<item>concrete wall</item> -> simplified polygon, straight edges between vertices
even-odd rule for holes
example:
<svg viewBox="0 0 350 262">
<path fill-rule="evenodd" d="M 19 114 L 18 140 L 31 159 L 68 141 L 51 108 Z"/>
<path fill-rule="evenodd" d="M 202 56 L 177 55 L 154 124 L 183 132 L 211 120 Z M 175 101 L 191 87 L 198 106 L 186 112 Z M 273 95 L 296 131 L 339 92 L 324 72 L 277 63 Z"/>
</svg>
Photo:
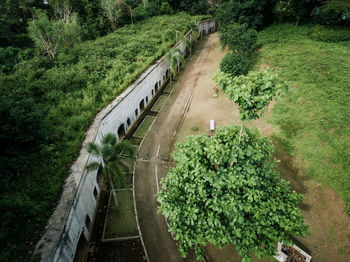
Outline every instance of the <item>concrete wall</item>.
<svg viewBox="0 0 350 262">
<path fill-rule="evenodd" d="M 141 114 L 140 102 L 143 100 L 146 107 L 156 92 L 156 84 L 159 90 L 161 85 L 170 72 L 169 65 L 164 57 L 145 71 L 133 85 L 129 87 L 108 106 L 97 115 L 93 124 L 87 133 L 87 138 L 83 144 L 83 148 L 77 161 L 72 167 L 72 171 L 65 184 L 60 202 L 48 223 L 47 230 L 45 234 L 37 245 L 36 253 L 41 256 L 41 261 L 69 262 L 73 261 L 75 252 L 79 239 L 82 233 L 89 240 L 89 230 L 86 226 L 86 220 L 88 216 L 92 222 L 96 206 L 96 190 L 99 194 L 99 188 L 97 182 L 97 171 L 86 172 L 85 167 L 89 162 L 99 160 L 88 154 L 84 148 L 87 142 L 93 141 L 99 143 L 104 135 L 110 131 L 118 136 L 118 128 L 123 124 L 125 131 L 134 123 Z M 199 31 L 201 36 L 215 31 L 215 23 L 212 19 L 198 23 Z M 185 54 L 186 46 L 180 43 L 175 47 L 178 47 L 184 55 Z M 191 32 L 185 36 L 191 39 Z M 134 114 L 137 109 L 138 115 Z"/>
</svg>

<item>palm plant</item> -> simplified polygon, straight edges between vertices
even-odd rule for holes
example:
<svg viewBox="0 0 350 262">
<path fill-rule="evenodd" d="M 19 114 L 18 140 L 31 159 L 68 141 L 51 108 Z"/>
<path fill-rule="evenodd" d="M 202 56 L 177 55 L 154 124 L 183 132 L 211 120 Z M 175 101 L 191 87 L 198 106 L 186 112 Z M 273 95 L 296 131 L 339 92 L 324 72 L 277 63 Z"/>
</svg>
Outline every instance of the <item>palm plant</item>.
<svg viewBox="0 0 350 262">
<path fill-rule="evenodd" d="M 175 76 L 179 70 L 180 68 L 180 61 L 183 65 L 185 62 L 184 57 L 183 57 L 179 48 L 175 48 L 166 53 L 165 57 L 167 61 L 170 68 L 171 68 L 170 83 L 172 82 L 173 75 Z"/>
<path fill-rule="evenodd" d="M 117 203 L 116 195 L 113 189 L 115 189 L 115 181 L 121 189 L 125 186 L 125 182 L 123 178 L 123 170 L 127 169 L 127 164 L 124 159 L 122 155 L 132 156 L 136 153 L 136 149 L 132 144 L 123 141 L 118 143 L 116 136 L 112 133 L 108 133 L 102 138 L 101 145 L 90 142 L 87 146 L 87 151 L 94 156 L 98 158 L 102 158 L 102 161 L 95 161 L 89 164 L 86 168 L 89 171 L 95 170 L 102 167 L 102 174 L 107 177 L 108 184 L 112 190 L 113 198 L 114 196 L 115 203 Z"/>
</svg>

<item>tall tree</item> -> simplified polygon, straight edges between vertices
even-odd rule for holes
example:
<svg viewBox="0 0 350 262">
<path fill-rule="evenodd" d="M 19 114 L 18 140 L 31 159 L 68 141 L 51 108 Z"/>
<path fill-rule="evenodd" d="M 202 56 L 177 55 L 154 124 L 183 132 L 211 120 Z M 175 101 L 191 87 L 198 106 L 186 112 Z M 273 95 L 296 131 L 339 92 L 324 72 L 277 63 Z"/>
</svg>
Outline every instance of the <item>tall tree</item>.
<svg viewBox="0 0 350 262">
<path fill-rule="evenodd" d="M 250 255 L 273 257 L 276 253 L 277 242 L 291 243 L 290 235 L 304 236 L 310 232 L 304 222 L 298 206 L 302 199 L 302 195 L 291 190 L 288 182 L 280 178 L 274 163 L 271 159 L 273 148 L 272 144 L 265 138 L 261 137 L 258 132 L 245 128 L 244 136 L 241 142 L 238 141 L 240 130 L 237 126 L 220 128 L 214 137 L 200 135 L 187 137 L 183 143 L 177 143 L 173 158 L 177 165 L 170 169 L 167 175 L 161 182 L 162 188 L 157 196 L 160 211 L 169 221 L 169 230 L 179 242 L 179 251 L 184 258 L 189 249 L 194 249 L 199 259 L 203 258 L 202 247 L 209 243 L 219 247 L 230 244 L 234 244 L 238 253 L 243 257 L 243 261 L 250 261 Z"/>
<path fill-rule="evenodd" d="M 101 3 L 101 5 L 104 11 L 105 16 L 107 17 L 110 23 L 113 32 L 114 31 L 117 29 L 117 24 L 122 15 L 121 12 L 120 7 L 119 9 L 117 0 L 102 0 Z"/>
<path fill-rule="evenodd" d="M 180 61 L 182 65 L 183 64 L 185 63 L 184 57 L 183 57 L 179 48 L 176 48 L 172 49 L 166 53 L 165 57 L 171 70 L 170 79 L 170 83 L 172 82 L 173 76 L 175 77 L 180 68 Z"/>
<path fill-rule="evenodd" d="M 42 52 L 46 54 L 53 60 L 55 59 L 55 56 L 58 51 L 59 47 L 63 44 L 67 47 L 71 48 L 76 42 L 80 40 L 80 27 L 77 20 L 77 15 L 71 12 L 71 8 L 69 6 L 65 6 L 57 5 L 56 10 L 57 19 L 50 20 L 46 14 L 40 10 L 36 10 L 33 20 L 28 23 L 28 29 L 29 35 L 36 45 Z"/>
<path fill-rule="evenodd" d="M 262 71 L 252 71 L 245 75 L 234 77 L 232 75 L 224 73 L 220 71 L 215 74 L 214 79 L 217 84 L 226 93 L 230 100 L 237 104 L 240 114 L 240 119 L 242 120 L 239 141 L 241 141 L 243 121 L 248 121 L 257 119 L 262 115 L 263 111 L 273 99 L 277 98 L 283 95 L 289 88 L 285 82 L 280 80 L 277 75 L 267 70 Z"/>
<path fill-rule="evenodd" d="M 135 154 L 136 150 L 134 146 L 127 142 L 117 142 L 116 136 L 112 133 L 108 133 L 102 138 L 101 145 L 92 143 L 89 143 L 87 147 L 87 151 L 94 156 L 101 159 L 103 161 L 97 161 L 90 163 L 87 167 L 87 171 L 95 170 L 101 168 L 103 173 L 107 177 L 109 186 L 113 189 L 115 188 L 115 182 L 113 181 L 117 181 L 121 188 L 124 186 L 121 178 L 123 170 L 127 165 L 123 159 L 122 155 L 124 154 L 129 156 L 133 156 Z M 115 203 L 118 203 L 115 194 L 114 190 L 111 191 L 115 199 Z"/>
</svg>

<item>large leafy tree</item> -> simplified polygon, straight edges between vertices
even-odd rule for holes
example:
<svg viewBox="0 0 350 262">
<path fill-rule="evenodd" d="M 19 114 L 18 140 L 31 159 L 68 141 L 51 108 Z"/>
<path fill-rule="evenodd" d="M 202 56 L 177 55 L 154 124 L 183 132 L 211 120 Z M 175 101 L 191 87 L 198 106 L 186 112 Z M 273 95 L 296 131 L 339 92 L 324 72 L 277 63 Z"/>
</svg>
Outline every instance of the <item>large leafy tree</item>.
<svg viewBox="0 0 350 262">
<path fill-rule="evenodd" d="M 243 52 L 250 51 L 257 40 L 257 31 L 253 29 L 250 29 L 247 24 L 233 24 L 228 26 L 221 29 L 219 34 L 220 42 L 223 48 L 228 47 L 232 51 L 237 53 L 239 52 Z"/>
<path fill-rule="evenodd" d="M 309 229 L 304 223 L 298 205 L 302 199 L 302 194 L 292 192 L 288 182 L 280 178 L 274 163 L 271 159 L 273 147 L 267 139 L 260 136 L 258 132 L 245 128 L 242 140 L 238 142 L 240 131 L 239 126 L 220 128 L 214 137 L 208 137 L 204 135 L 190 136 L 182 143 L 178 143 L 173 158 L 176 164 L 162 181 L 162 188 L 157 197 L 160 204 L 159 209 L 169 221 L 170 226 L 169 230 L 179 242 L 179 252 L 185 257 L 189 249 L 194 249 L 200 259 L 203 255 L 201 247 L 209 243 L 219 247 L 229 244 L 234 244 L 238 253 L 242 256 L 244 261 L 250 261 L 250 255 L 271 257 L 275 255 L 277 242 L 291 243 L 290 234 L 302 236 L 308 233 Z"/>
<path fill-rule="evenodd" d="M 260 28 L 263 24 L 264 20 L 264 16 L 268 16 L 268 9 L 266 8 L 268 3 L 272 1 L 269 0 L 231 0 L 220 5 L 216 11 L 216 16 L 215 14 L 216 19 L 219 23 L 220 26 L 224 27 L 231 24 L 236 23 L 242 24 L 246 23 L 249 27 L 254 28 Z"/>
<path fill-rule="evenodd" d="M 53 61 L 61 45 L 71 48 L 80 38 L 80 27 L 77 21 L 77 14 L 71 12 L 71 8 L 68 6 L 61 6 L 57 5 L 57 20 L 55 19 L 50 20 L 46 14 L 40 10 L 36 10 L 34 19 L 28 23 L 28 31 L 29 35 L 38 48 L 44 53 L 48 55 Z"/>
<path fill-rule="evenodd" d="M 263 111 L 269 104 L 272 100 L 281 96 L 289 89 L 288 85 L 283 81 L 280 80 L 277 75 L 268 70 L 261 71 L 252 71 L 247 74 L 249 75 L 242 75 L 235 77 L 229 74 L 219 71 L 215 74 L 214 79 L 221 89 L 226 93 L 230 100 L 237 104 L 240 114 L 240 119 L 243 121 L 248 121 L 257 119 L 262 115 Z M 241 135 L 242 133 L 242 125 L 241 127 Z"/>
</svg>

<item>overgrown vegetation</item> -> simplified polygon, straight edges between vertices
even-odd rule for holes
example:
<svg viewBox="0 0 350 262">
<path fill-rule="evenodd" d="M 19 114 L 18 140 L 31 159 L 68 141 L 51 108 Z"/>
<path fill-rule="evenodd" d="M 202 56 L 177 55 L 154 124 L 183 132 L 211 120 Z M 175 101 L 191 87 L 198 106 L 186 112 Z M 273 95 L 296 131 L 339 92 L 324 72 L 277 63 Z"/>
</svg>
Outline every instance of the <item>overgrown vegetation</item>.
<svg viewBox="0 0 350 262">
<path fill-rule="evenodd" d="M 229 74 L 232 76 L 236 76 L 244 74 L 247 72 L 247 53 L 243 52 L 237 53 L 228 52 L 224 57 L 220 63 L 220 70 L 225 73 Z"/>
<path fill-rule="evenodd" d="M 11 61 L 1 67 L 5 69 L 0 73 L 1 105 L 1 140 L 2 150 L 0 163 L 2 171 L 1 181 L 3 185 L 0 202 L 1 210 L 0 218 L 2 231 L 0 242 L 3 247 L 0 256 L 0 260 L 9 261 L 15 256 L 19 262 L 28 259 L 22 254 L 28 254 L 44 229 L 45 224 L 55 205 L 64 180 L 67 176 L 71 164 L 78 154 L 87 129 L 97 112 L 119 94 L 149 66 L 167 51 L 175 43 L 175 38 L 168 38 L 165 42 L 163 36 L 169 30 L 185 33 L 194 22 L 195 18 L 185 14 L 179 14 L 175 16 L 161 16 L 121 28 L 103 38 L 78 44 L 71 48 L 61 48 L 53 60 L 37 53 L 33 57 L 29 55 L 18 59 L 19 63 L 15 64 Z"/>
<path fill-rule="evenodd" d="M 349 75 L 350 67 L 350 42 L 331 43 L 316 41 L 309 38 L 310 26 L 299 27 L 289 24 L 271 26 L 259 33 L 259 42 L 264 45 L 259 54 L 259 60 L 254 69 L 259 69 L 260 65 L 268 66 L 278 71 L 280 77 L 290 82 L 293 88 L 286 98 L 276 103 L 273 112 L 273 122 L 279 125 L 281 131 L 276 135 L 276 139 L 302 164 L 303 169 L 306 174 L 328 185 L 336 191 L 345 201 L 349 215 L 350 213 L 350 167 L 349 162 L 350 154 L 348 149 L 350 145 L 350 106 L 350 79 Z"/>
</svg>

